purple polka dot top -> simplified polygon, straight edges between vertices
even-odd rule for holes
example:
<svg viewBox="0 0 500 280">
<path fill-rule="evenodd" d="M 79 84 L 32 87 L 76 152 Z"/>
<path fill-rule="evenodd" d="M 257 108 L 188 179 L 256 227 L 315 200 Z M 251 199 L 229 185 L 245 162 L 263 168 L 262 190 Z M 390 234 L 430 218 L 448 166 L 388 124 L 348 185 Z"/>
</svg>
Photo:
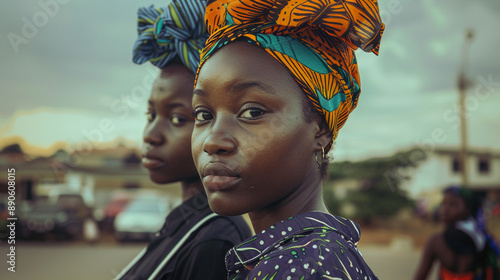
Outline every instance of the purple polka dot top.
<svg viewBox="0 0 500 280">
<path fill-rule="evenodd" d="M 226 255 L 226 266 L 228 270 L 228 279 L 235 280 L 252 279 L 265 280 L 320 279 L 351 279 L 374 280 L 378 279 L 363 259 L 356 245 L 360 237 L 359 226 L 349 219 L 321 212 L 308 212 L 284 220 L 255 235 L 232 248 Z"/>
</svg>

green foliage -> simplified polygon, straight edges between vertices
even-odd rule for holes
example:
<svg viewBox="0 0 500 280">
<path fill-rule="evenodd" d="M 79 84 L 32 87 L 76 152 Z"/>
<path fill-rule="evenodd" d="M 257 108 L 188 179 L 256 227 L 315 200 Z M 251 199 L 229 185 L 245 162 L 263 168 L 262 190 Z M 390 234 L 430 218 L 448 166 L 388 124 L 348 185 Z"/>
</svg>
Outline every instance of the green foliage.
<svg viewBox="0 0 500 280">
<path fill-rule="evenodd" d="M 415 204 L 400 187 L 403 181 L 409 179 L 415 168 L 421 161 L 425 160 L 426 156 L 422 150 L 414 149 L 412 150 L 398 153 L 390 157 L 382 158 L 377 158 L 359 162 L 343 162 L 333 163 L 330 169 L 329 178 L 335 186 L 335 181 L 343 179 L 355 179 L 359 181 L 361 186 L 359 190 L 349 192 L 343 201 L 339 201 L 331 198 L 325 198 L 325 203 L 331 201 L 336 203 L 337 209 L 340 209 L 342 204 L 346 203 L 355 207 L 356 211 L 353 218 L 357 219 L 361 222 L 368 224 L 376 217 L 385 218 L 390 217 L 397 213 L 401 209 L 409 207 L 414 208 Z M 332 207 L 331 203 L 327 207 Z"/>
<path fill-rule="evenodd" d="M 414 149 L 404 152 L 400 152 L 390 157 L 376 158 L 358 162 L 352 162 L 348 161 L 342 162 L 335 162 L 330 165 L 329 176 L 329 180 L 335 180 L 348 178 L 365 179 L 377 178 L 381 175 L 385 177 L 394 177 L 395 172 L 400 181 L 408 178 L 403 174 L 409 171 L 416 167 L 422 161 L 426 159 L 426 154 L 420 149 Z M 395 180 L 396 178 L 391 179 Z"/>
<path fill-rule="evenodd" d="M 384 180 L 375 180 L 371 181 L 365 181 L 365 184 L 360 191 L 354 191 L 348 194 L 345 201 L 355 206 L 356 210 L 355 217 L 359 219 L 366 224 L 370 224 L 373 217 L 388 218 L 392 216 L 402 209 L 408 207 L 414 208 L 415 206 L 414 202 L 408 198 L 407 193 L 399 189 L 393 189 L 389 188 Z"/>
<path fill-rule="evenodd" d="M 123 162 L 127 165 L 140 165 L 142 161 L 141 160 L 141 159 L 136 153 L 132 152 L 126 156 L 124 157 Z"/>
<path fill-rule="evenodd" d="M 341 203 L 342 203 L 335 195 L 330 189 L 323 189 L 323 197 L 325 204 L 330 212 L 335 214 L 340 213 Z"/>
</svg>

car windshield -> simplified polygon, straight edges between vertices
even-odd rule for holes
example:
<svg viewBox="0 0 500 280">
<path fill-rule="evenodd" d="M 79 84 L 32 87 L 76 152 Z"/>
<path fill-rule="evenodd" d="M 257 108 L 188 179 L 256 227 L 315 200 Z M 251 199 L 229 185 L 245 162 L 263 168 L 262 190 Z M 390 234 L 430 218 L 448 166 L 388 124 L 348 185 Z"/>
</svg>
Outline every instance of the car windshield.
<svg viewBox="0 0 500 280">
<path fill-rule="evenodd" d="M 160 212 L 159 205 L 158 207 L 157 203 L 151 203 L 141 202 L 139 203 L 135 203 L 129 204 L 126 211 L 129 212 L 140 212 L 142 213 L 147 212 L 151 212 L 156 213 Z"/>
<path fill-rule="evenodd" d="M 57 212 L 61 210 L 59 206 L 58 205 L 43 203 L 37 203 L 39 204 L 34 204 L 31 210 L 31 211 L 36 213 L 45 212 L 43 213 L 52 212 Z"/>
<path fill-rule="evenodd" d="M 82 197 L 78 195 L 63 195 L 65 196 L 61 196 L 57 199 L 60 204 L 69 205 L 82 205 L 83 203 Z"/>
</svg>

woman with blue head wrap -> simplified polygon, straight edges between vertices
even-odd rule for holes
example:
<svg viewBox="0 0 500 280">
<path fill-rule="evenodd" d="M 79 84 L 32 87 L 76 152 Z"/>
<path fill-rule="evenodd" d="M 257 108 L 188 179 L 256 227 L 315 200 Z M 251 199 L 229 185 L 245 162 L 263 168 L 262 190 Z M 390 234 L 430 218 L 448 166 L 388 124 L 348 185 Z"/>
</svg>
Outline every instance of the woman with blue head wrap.
<svg viewBox="0 0 500 280">
<path fill-rule="evenodd" d="M 159 68 L 164 69 L 168 66 L 174 64 L 179 64 L 189 69 L 191 72 L 196 73 L 200 60 L 200 52 L 204 46 L 208 35 L 204 22 L 205 1 L 184 0 L 186 1 L 173 1 L 166 9 L 154 8 L 153 6 L 140 8 L 138 12 L 138 31 L 139 35 L 133 47 L 133 63 L 141 64 L 148 61 Z"/>
<path fill-rule="evenodd" d="M 143 166 L 148 170 L 151 180 L 159 184 L 180 183 L 182 192 L 182 204 L 171 211 L 161 229 L 146 248 L 115 279 L 225 279 L 227 274 L 224 263 L 224 255 L 233 246 L 250 236 L 250 231 L 245 221 L 240 216 L 225 217 L 214 214 L 209 208 L 206 195 L 192 159 L 190 140 L 194 122 L 191 104 L 195 74 L 200 61 L 199 53 L 208 37 L 203 19 L 206 1 L 182 0 L 173 0 L 169 6 L 163 9 L 152 7 L 139 8 L 138 31 L 139 35 L 133 49 L 133 61 L 138 64 L 149 62 L 161 69 L 160 75 L 155 80 L 148 103 L 147 120 L 143 135 L 142 160 Z"/>
</svg>

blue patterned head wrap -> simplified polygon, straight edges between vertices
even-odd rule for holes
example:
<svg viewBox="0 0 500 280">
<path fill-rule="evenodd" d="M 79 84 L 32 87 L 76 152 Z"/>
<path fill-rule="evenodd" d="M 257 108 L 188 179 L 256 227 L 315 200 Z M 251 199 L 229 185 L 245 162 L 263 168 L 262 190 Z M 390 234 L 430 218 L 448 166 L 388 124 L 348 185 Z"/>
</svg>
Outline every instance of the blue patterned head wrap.
<svg viewBox="0 0 500 280">
<path fill-rule="evenodd" d="M 149 7 L 141 7 L 138 11 L 138 37 L 133 48 L 133 63 L 140 64 L 149 61 L 160 69 L 165 67 L 177 56 L 188 69 L 195 73 L 200 62 L 200 52 L 203 47 L 208 36 L 204 22 L 204 17 L 206 1 L 194 0 L 174 0 L 165 8 L 156 8 L 152 5 Z"/>
</svg>

